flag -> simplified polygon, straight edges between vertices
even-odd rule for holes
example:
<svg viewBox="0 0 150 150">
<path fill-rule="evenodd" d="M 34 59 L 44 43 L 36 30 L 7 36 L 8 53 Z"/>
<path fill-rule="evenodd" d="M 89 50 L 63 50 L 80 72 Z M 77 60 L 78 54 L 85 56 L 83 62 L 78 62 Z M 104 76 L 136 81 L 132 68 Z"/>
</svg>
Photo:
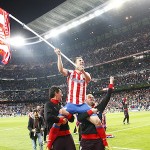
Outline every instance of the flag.
<svg viewBox="0 0 150 150">
<path fill-rule="evenodd" d="M 0 49 L 1 63 L 4 64 L 8 64 L 9 61 L 11 57 L 10 46 L 8 40 L 9 42 L 10 34 L 10 25 L 9 14 L 7 12 L 0 8 Z"/>
</svg>

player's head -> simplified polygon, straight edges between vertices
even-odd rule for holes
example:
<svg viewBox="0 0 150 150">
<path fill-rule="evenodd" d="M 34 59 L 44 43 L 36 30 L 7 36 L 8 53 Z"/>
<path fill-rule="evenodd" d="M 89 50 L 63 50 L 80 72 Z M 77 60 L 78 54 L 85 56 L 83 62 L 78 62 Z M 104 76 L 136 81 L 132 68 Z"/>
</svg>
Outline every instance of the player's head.
<svg viewBox="0 0 150 150">
<path fill-rule="evenodd" d="M 37 110 L 38 109 L 34 109 L 33 114 L 34 114 L 34 118 L 37 119 L 39 118 L 39 114 Z"/>
<path fill-rule="evenodd" d="M 61 100 L 63 95 L 61 89 L 58 87 L 51 87 L 51 89 L 49 91 L 49 98 L 52 99 L 53 98 L 60 101 Z"/>
<path fill-rule="evenodd" d="M 95 103 L 94 96 L 92 94 L 88 94 L 86 97 L 86 103 L 92 107 L 96 104 Z"/>
<path fill-rule="evenodd" d="M 82 66 L 84 66 L 84 62 L 83 58 L 79 56 L 80 57 L 76 57 L 74 63 L 75 63 L 77 67 Z"/>
<path fill-rule="evenodd" d="M 41 110 L 41 106 L 37 106 L 37 111 L 40 111 Z"/>
</svg>

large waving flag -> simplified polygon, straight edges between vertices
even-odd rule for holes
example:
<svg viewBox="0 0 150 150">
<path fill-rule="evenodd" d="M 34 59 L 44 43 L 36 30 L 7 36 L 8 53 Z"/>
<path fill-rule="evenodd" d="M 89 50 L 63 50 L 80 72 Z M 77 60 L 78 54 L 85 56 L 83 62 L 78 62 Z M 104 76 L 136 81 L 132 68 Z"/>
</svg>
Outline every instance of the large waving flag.
<svg viewBox="0 0 150 150">
<path fill-rule="evenodd" d="M 10 34 L 10 25 L 9 14 L 7 12 L 0 8 L 0 49 L 1 63 L 4 64 L 8 64 L 9 61 L 11 57 L 10 46 L 8 40 L 9 42 Z"/>
</svg>

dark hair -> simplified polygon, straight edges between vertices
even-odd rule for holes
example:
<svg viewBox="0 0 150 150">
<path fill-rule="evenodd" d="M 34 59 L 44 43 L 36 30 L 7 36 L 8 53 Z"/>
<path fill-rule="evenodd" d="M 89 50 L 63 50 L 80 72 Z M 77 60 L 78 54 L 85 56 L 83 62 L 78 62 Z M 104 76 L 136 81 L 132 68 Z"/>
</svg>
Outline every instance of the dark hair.
<svg viewBox="0 0 150 150">
<path fill-rule="evenodd" d="M 28 110 L 31 112 L 33 112 L 33 109 L 31 108 Z"/>
<path fill-rule="evenodd" d="M 35 113 L 36 112 L 37 114 L 38 110 L 36 109 L 34 109 L 33 112 Z"/>
<path fill-rule="evenodd" d="M 51 87 L 51 89 L 49 89 L 49 98 L 54 98 L 55 97 L 55 93 L 58 93 L 61 89 L 58 87 Z"/>
<path fill-rule="evenodd" d="M 82 56 L 77 56 L 79 57 L 75 57 L 74 61 L 76 64 L 77 59 L 81 59 L 79 58 L 83 59 Z"/>
</svg>

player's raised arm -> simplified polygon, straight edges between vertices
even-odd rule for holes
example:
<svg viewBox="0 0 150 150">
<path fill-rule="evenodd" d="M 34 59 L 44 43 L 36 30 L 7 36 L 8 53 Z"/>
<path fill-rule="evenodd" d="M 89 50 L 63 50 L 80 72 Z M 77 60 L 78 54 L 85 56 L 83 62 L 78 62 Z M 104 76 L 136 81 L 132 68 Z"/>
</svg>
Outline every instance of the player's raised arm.
<svg viewBox="0 0 150 150">
<path fill-rule="evenodd" d="M 58 58 L 57 63 L 58 68 L 59 72 L 65 76 L 67 76 L 68 73 L 67 68 L 66 70 L 63 66 L 61 55 L 61 53 L 60 49 L 56 49 L 58 48 L 54 49 L 55 53 L 56 53 Z"/>
</svg>

